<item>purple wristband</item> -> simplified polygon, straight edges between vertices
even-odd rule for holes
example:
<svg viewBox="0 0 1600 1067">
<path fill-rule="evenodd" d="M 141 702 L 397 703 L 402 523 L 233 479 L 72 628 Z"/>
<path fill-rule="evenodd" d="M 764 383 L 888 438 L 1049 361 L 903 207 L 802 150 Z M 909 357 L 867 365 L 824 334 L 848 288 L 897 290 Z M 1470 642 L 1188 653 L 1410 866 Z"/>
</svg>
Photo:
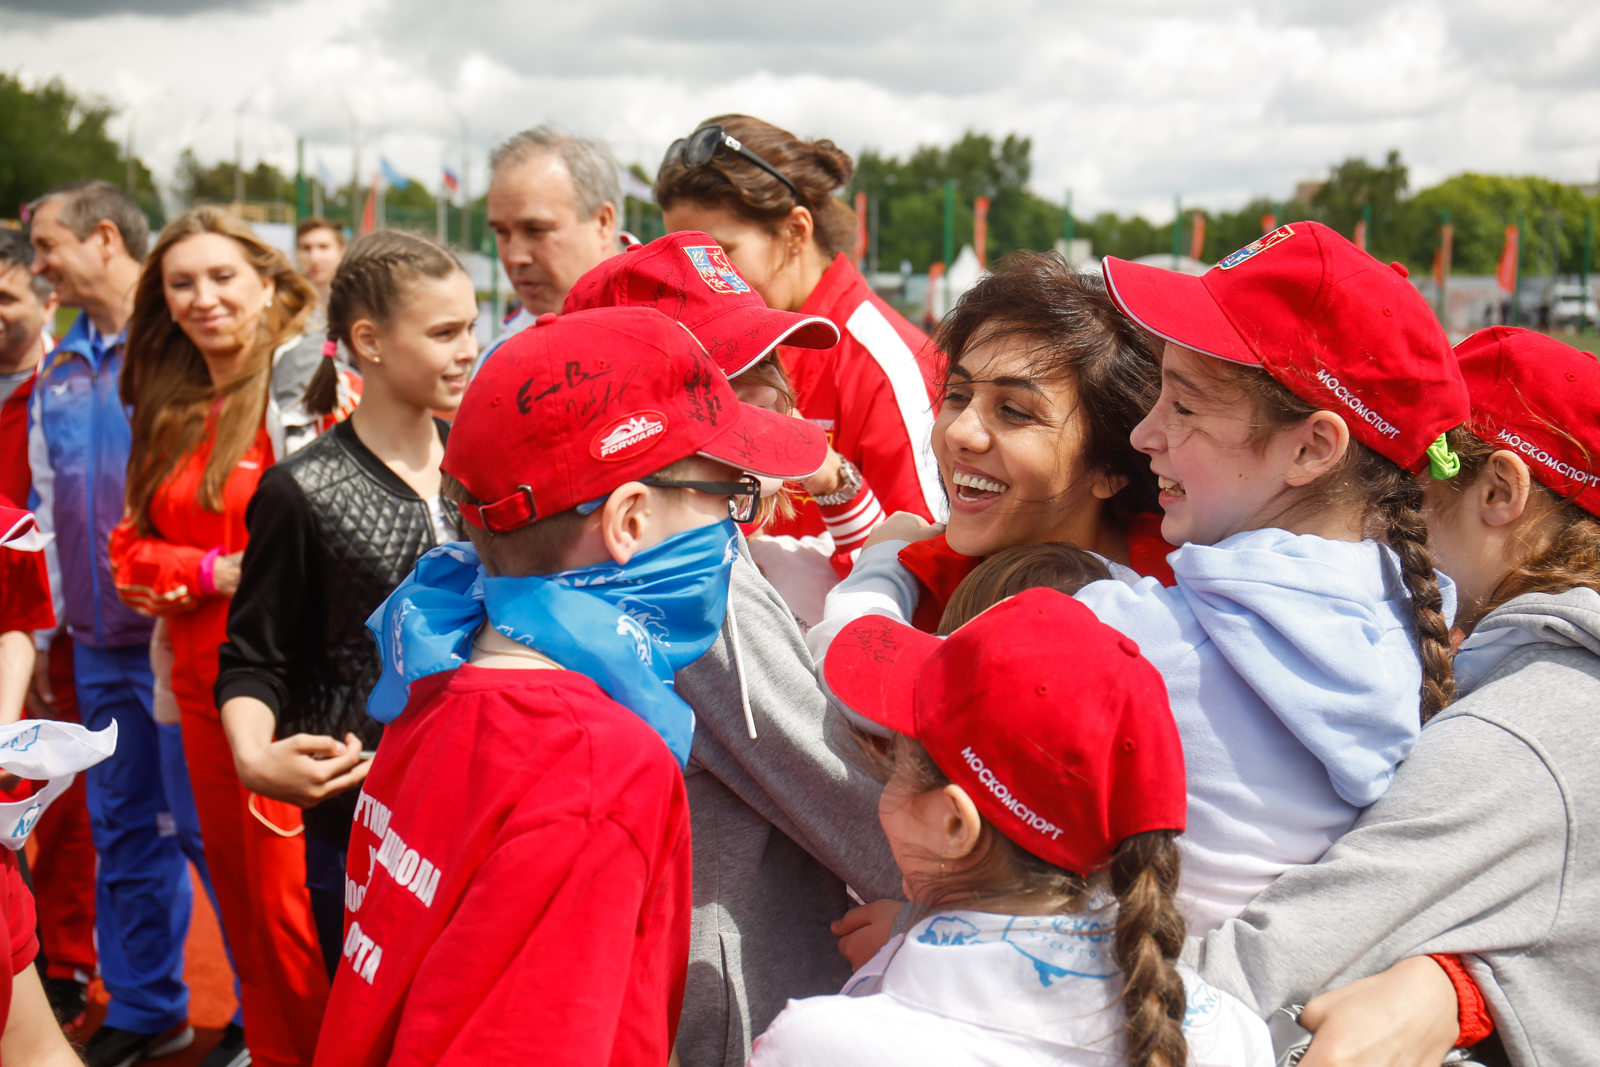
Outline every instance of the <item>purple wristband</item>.
<svg viewBox="0 0 1600 1067">
<path fill-rule="evenodd" d="M 203 595 L 216 595 L 217 591 L 214 580 L 214 568 L 217 558 L 224 554 L 224 550 L 219 546 L 208 550 L 201 559 L 199 569 L 199 582 L 200 590 Z"/>
</svg>

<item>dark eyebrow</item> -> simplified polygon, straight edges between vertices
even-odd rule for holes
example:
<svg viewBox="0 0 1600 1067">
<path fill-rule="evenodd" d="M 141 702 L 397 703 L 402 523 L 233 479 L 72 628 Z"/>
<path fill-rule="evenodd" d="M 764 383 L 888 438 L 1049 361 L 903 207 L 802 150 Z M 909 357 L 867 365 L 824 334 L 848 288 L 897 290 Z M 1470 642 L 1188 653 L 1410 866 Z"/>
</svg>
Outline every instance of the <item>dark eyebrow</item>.
<svg viewBox="0 0 1600 1067">
<path fill-rule="evenodd" d="M 1045 392 L 1032 380 L 1027 378 L 1012 376 L 1004 376 L 993 379 L 984 379 L 983 383 L 1006 389 L 1016 389 L 1033 395 L 1042 396 Z M 949 369 L 949 375 L 954 376 L 958 375 L 964 380 L 970 382 L 977 381 L 972 374 L 959 364 L 954 364 Z"/>
</svg>

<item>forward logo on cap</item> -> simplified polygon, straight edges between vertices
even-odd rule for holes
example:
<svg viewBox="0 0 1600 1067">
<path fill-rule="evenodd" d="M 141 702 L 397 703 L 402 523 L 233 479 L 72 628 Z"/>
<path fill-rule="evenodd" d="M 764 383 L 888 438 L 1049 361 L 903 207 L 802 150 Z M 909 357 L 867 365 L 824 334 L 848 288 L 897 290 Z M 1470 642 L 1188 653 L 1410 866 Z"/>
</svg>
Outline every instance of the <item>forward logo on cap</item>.
<svg viewBox="0 0 1600 1067">
<path fill-rule="evenodd" d="M 667 428 L 666 415 L 656 411 L 640 411 L 623 416 L 601 428 L 591 446 L 591 453 L 595 459 L 614 462 L 628 459 L 653 447 Z"/>
</svg>

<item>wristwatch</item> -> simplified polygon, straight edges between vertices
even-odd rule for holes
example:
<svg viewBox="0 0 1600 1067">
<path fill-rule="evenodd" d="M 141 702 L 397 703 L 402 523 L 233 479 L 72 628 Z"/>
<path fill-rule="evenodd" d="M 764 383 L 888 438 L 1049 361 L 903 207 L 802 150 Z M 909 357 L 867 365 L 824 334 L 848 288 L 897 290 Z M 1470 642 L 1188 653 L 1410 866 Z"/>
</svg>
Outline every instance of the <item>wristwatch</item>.
<svg viewBox="0 0 1600 1067">
<path fill-rule="evenodd" d="M 853 499 L 862 487 L 863 481 L 860 471 L 847 458 L 840 456 L 839 487 L 834 493 L 813 495 L 813 499 L 821 506 L 837 506 L 847 503 Z"/>
</svg>

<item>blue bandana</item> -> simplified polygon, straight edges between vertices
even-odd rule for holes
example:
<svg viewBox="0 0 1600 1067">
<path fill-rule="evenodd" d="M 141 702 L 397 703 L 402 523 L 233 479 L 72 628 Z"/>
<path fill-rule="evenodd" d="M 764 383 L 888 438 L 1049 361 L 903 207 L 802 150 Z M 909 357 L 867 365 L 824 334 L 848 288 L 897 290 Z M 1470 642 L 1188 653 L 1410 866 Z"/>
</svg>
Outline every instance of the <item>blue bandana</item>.
<svg viewBox="0 0 1600 1067">
<path fill-rule="evenodd" d="M 677 535 L 633 557 L 627 565 L 599 564 L 544 577 L 498 578 L 488 576 L 469 542 L 439 546 L 421 558 L 411 574 L 367 620 L 379 646 L 384 670 L 368 701 L 369 714 L 380 722 L 392 722 L 407 706 L 410 682 L 466 663 L 473 637 L 487 617 L 497 631 L 585 675 L 656 730 L 682 766 L 687 763 L 694 726 L 694 711 L 673 691 L 673 674 L 705 654 L 720 632 L 726 612 L 731 566 L 737 555 L 737 528 L 728 520 Z"/>
</svg>

